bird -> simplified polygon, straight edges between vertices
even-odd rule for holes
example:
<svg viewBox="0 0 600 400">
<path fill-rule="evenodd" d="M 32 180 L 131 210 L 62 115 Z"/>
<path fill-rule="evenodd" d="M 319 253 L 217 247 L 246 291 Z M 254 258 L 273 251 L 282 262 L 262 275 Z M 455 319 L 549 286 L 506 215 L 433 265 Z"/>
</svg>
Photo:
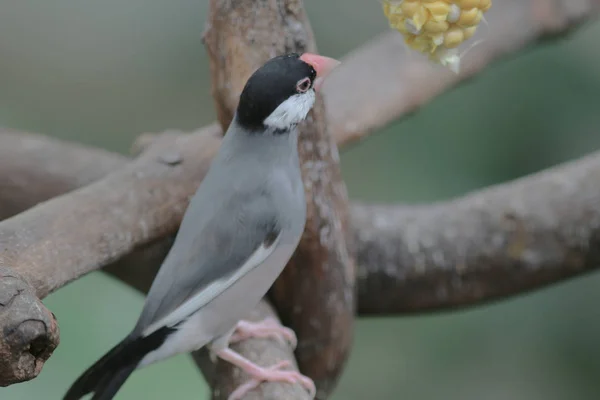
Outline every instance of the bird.
<svg viewBox="0 0 600 400">
<path fill-rule="evenodd" d="M 274 320 L 252 322 L 243 320 L 268 291 L 292 256 L 300 241 L 306 222 L 306 203 L 298 151 L 298 124 L 305 120 L 325 79 L 340 63 L 335 59 L 311 53 L 290 53 L 271 58 L 250 75 L 241 91 L 234 115 L 207 173 L 189 202 L 173 244 L 154 279 L 137 322 L 129 334 L 77 378 L 64 395 L 63 400 L 77 400 L 93 392 L 92 400 L 108 400 L 113 398 L 134 371 L 181 353 L 188 353 L 206 347 L 212 358 L 220 358 L 244 370 L 251 377 L 230 394 L 229 400 L 239 399 L 264 381 L 299 383 L 314 398 L 316 390 L 313 380 L 289 368 L 290 363 L 285 361 L 266 367 L 260 366 L 230 348 L 228 344 L 249 337 L 274 337 L 295 344 L 296 338 L 293 331 Z"/>
</svg>

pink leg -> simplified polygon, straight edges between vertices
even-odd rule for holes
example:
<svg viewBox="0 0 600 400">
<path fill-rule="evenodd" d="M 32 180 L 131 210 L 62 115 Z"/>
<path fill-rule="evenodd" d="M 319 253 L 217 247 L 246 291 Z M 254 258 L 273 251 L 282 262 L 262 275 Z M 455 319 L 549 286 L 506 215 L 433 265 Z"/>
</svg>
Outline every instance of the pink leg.
<svg viewBox="0 0 600 400">
<path fill-rule="evenodd" d="M 256 379 L 252 378 L 243 384 L 237 387 L 235 391 L 230 394 L 227 400 L 237 400 L 241 399 L 250 391 L 258 387 L 263 381 Z M 288 361 L 283 361 L 266 368 L 269 370 L 276 370 L 288 367 L 292 364 Z"/>
<path fill-rule="evenodd" d="M 218 357 L 233 364 L 243 370 L 251 376 L 250 380 L 240 386 L 229 396 L 228 400 L 239 400 L 249 391 L 255 388 L 262 382 L 266 381 L 273 382 L 275 381 L 293 384 L 297 383 L 303 386 L 310 394 L 311 398 L 314 398 L 316 391 L 315 385 L 311 379 L 295 371 L 285 370 L 281 368 L 289 367 L 290 363 L 287 361 L 280 362 L 270 367 L 262 367 L 245 358 L 231 349 L 227 348 L 216 353 Z"/>
<path fill-rule="evenodd" d="M 271 337 L 283 343 L 288 342 L 295 349 L 297 344 L 297 340 L 296 336 L 292 330 L 279 324 L 274 318 L 267 318 L 260 322 L 239 321 L 233 334 L 230 339 L 230 343 L 234 343 L 251 337 L 258 338 L 266 338 Z"/>
</svg>

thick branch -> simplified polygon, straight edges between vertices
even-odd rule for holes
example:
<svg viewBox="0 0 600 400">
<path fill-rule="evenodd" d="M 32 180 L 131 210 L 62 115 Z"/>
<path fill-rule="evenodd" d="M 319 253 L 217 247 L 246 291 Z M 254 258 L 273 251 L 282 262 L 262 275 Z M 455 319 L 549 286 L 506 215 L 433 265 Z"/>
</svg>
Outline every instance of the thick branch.
<svg viewBox="0 0 600 400">
<path fill-rule="evenodd" d="M 352 214 L 358 263 L 359 310 L 361 314 L 381 314 L 414 312 L 472 304 L 543 286 L 598 267 L 600 190 L 595 178 L 600 175 L 600 152 L 578 161 L 508 184 L 489 189 L 452 201 L 426 206 L 384 206 L 354 205 Z M 56 168 L 47 178 L 36 174 L 41 182 L 31 181 L 31 186 L 41 188 L 39 193 L 29 192 L 39 202 L 49 192 L 42 187 L 49 178 L 62 183 L 61 188 L 74 184 L 69 170 L 78 166 L 65 163 L 62 168 Z M 17 155 L 30 154 L 30 149 L 15 135 L 0 136 L 0 142 Z M 64 153 L 74 151 L 72 147 L 63 143 L 37 137 L 42 149 L 53 147 L 58 151 L 63 145 Z M 0 190 L 0 206 L 19 207 L 10 201 L 16 197 L 2 197 L 5 193 Z M 39 280 L 44 279 L 46 265 L 37 263 Z M 30 175 L 30 171 L 11 170 L 14 178 Z M 141 273 L 129 276 L 150 280 Z M 185 182 L 192 192 L 195 183 Z M 66 277 L 81 271 L 67 271 Z M 19 217 L 27 219 L 30 213 L 26 212 Z M 0 156 L 3 168 L 5 158 Z"/>
<path fill-rule="evenodd" d="M 352 214 L 358 248 L 359 275 L 359 311 L 362 315 L 412 313 L 470 305 L 519 293 L 597 269 L 600 265 L 600 151 L 582 159 L 509 183 L 486 189 L 455 200 L 424 206 L 354 205 Z"/>
<path fill-rule="evenodd" d="M 206 171 L 219 142 L 213 131 L 202 131 L 195 135 L 182 135 L 170 141 L 167 134 L 139 158 L 101 180 L 88 186 L 50 200 L 27 211 L 0 223 L 1 262 L 17 271 L 31 283 L 40 298 L 78 277 L 118 259 L 135 249 L 176 231 L 182 214 L 189 198 Z"/>
<path fill-rule="evenodd" d="M 12 354 L 13 367 L 2 366 L 0 373 L 0 386 L 33 378 L 40 372 L 43 363 L 58 343 L 58 332 L 44 315 L 51 315 L 35 297 L 42 298 L 51 292 L 82 275 L 117 260 L 121 261 L 118 266 L 123 267 L 127 255 L 153 241 L 173 234 L 177 228 L 189 197 L 202 177 L 219 142 L 218 138 L 206 131 L 198 134 L 194 143 L 187 143 L 191 135 L 174 138 L 163 137 L 140 158 L 91 185 L 52 199 L 25 212 L 0 222 L 0 266 L 11 269 L 11 274 L 0 275 L 0 286 L 7 291 L 17 288 L 20 295 L 3 307 L 0 333 L 0 354 Z M 106 171 L 114 160 L 115 168 L 120 164 L 119 157 L 110 155 L 103 158 L 100 151 L 86 159 L 93 151 L 66 144 L 63 154 L 50 160 L 38 154 L 39 165 L 35 166 L 37 172 L 17 170 L 13 167 L 2 169 L 12 173 L 8 176 L 2 176 L 2 187 L 12 185 L 11 191 L 0 191 L 14 210 L 23 204 L 10 203 L 22 198 L 17 189 L 25 187 L 30 198 L 29 205 L 60 188 L 69 188 L 98 177 L 92 172 L 76 177 L 69 171 Z M 30 139 L 21 135 L 8 134 L 2 136 L 5 146 L 0 146 L 0 163 L 20 160 L 16 156 L 20 149 L 31 155 L 34 143 L 42 143 L 39 137 Z M 28 361 L 26 351 L 43 343 L 45 348 L 36 352 L 34 361 Z M 41 321 L 45 328 L 40 325 L 22 325 L 26 320 Z M 164 251 L 168 247 L 159 243 L 152 251 Z M 46 183 L 62 181 L 64 184 L 47 188 Z M 143 253 L 138 261 L 147 260 L 149 253 Z M 87 161 L 99 161 L 96 169 Z M 64 166 L 59 168 L 56 160 L 64 160 Z M 41 192 L 34 195 L 31 191 L 37 186 Z M 16 287 L 12 275 L 20 277 Z M 46 152 L 46 147 L 39 147 L 38 152 Z M 51 148 L 56 149 L 64 144 L 57 143 Z M 42 178 L 41 171 L 46 171 L 49 175 Z M 54 165 L 54 169 L 42 168 Z M 137 268 L 142 264 L 133 262 Z M 42 180 L 34 184 L 33 179 Z M 24 185 L 18 182 L 30 182 Z"/>
<path fill-rule="evenodd" d="M 49 141 L 45 136 L 30 134 L 23 134 L 17 131 L 1 130 L 2 142 L 0 146 L 0 195 L 2 199 L 0 210 L 0 220 L 7 218 L 33 206 L 40 202 L 78 188 L 105 176 L 128 162 L 126 158 L 104 150 L 91 148 L 68 142 L 56 140 Z"/>
<path fill-rule="evenodd" d="M 358 303 L 359 313 L 364 315 L 420 312 L 475 304 L 545 286 L 597 268 L 600 263 L 598 256 L 600 232 L 600 188 L 595 177 L 600 176 L 600 153 L 595 153 L 585 158 L 508 184 L 500 185 L 451 201 L 421 206 L 366 205 L 356 204 L 351 208 L 358 265 L 357 283 L 359 291 Z M 73 177 L 68 171 L 75 165 L 66 164 L 54 170 L 48 178 L 38 175 L 40 182 L 31 181 L 31 186 L 40 188 L 40 193 L 29 192 L 38 201 L 45 201 L 43 184 L 49 177 L 70 187 Z M 9 147 L 14 155 L 29 154 L 29 148 L 20 146 L 19 137 L 0 135 L 0 143 Z M 71 147 L 55 140 L 35 137 L 46 145 L 38 148 L 55 147 L 57 151 L 63 146 L 64 151 L 74 151 Z M 152 272 L 139 268 L 135 274 L 126 275 L 131 279 L 151 280 Z M 19 207 L 9 202 L 16 197 L 4 197 L 0 190 L 0 206 Z M 157 257 L 146 257 L 156 266 L 168 247 L 168 241 Z M 128 256 L 133 261 L 139 261 L 147 253 L 139 253 Z M 12 170 L 15 176 L 30 175 L 28 171 Z M 45 276 L 44 265 L 39 263 L 40 280 Z M 120 271 L 128 272 L 129 265 L 122 263 Z M 0 156 L 0 167 L 4 166 L 4 158 Z M 186 182 L 191 187 L 195 186 L 193 182 Z"/>
<path fill-rule="evenodd" d="M 307 204 L 307 225 L 302 239 L 294 257 L 274 286 L 271 297 L 283 321 L 295 331 L 299 339 L 297 356 L 300 370 L 314 380 L 318 391 L 317 398 L 325 399 L 334 387 L 345 363 L 352 341 L 354 310 L 354 266 L 345 243 L 348 236 L 348 209 L 346 189 L 341 177 L 337 147 L 328 134 L 323 103 L 319 99 L 305 124 L 300 127 L 299 149 Z M 250 74 L 271 57 L 292 52 L 316 52 L 313 34 L 301 0 L 282 0 L 266 2 L 212 0 L 208 29 L 205 35 L 205 43 L 210 56 L 213 88 L 219 120 L 224 128 L 228 126 L 234 113 L 241 90 Z M 224 398 L 230 393 L 221 391 L 214 398 Z M 232 375 L 221 375 L 223 380 L 231 380 Z"/>
<path fill-rule="evenodd" d="M 194 192 L 219 141 L 214 126 L 207 129 L 214 134 L 186 136 L 173 143 L 163 137 L 150 152 L 123 169 L 90 186 L 40 205 L 19 216 L 0 223 L 0 265 L 17 268 L 23 282 L 28 281 L 40 297 L 89 271 L 119 260 L 111 269 L 139 288 L 146 288 L 152 277 L 152 268 L 142 271 L 145 261 L 160 261 L 179 222 L 190 195 Z M 491 61 L 543 38 L 551 37 L 597 15 L 600 1 L 568 0 L 541 0 L 529 1 L 507 0 L 495 5 L 489 15 L 489 26 L 503 31 L 489 36 L 463 68 L 463 75 L 456 77 L 443 69 L 389 57 L 395 54 L 402 58 L 403 50 L 396 52 L 384 43 L 392 41 L 390 33 L 344 58 L 344 63 L 330 78 L 325 88 L 329 119 L 334 127 L 334 135 L 338 144 L 346 143 L 363 135 L 424 103 L 445 88 L 457 82 Z M 5 217 L 59 193 L 95 180 L 112 169 L 124 165 L 125 160 L 118 156 L 44 139 L 2 134 L 0 149 L 0 187 L 10 189 L 0 191 L 0 213 Z M 411 258 L 397 260 L 386 246 L 393 244 L 390 232 L 372 230 L 369 242 L 357 243 L 357 253 L 361 261 L 359 286 L 362 296 L 358 305 L 365 312 L 408 311 L 410 306 L 387 305 L 374 309 L 365 305 L 376 280 L 365 283 L 366 276 L 365 260 L 376 260 L 375 254 L 387 255 L 383 260 L 396 260 L 382 269 L 404 266 Z M 37 375 L 45 358 L 41 357 L 17 374 L 0 370 L 0 385 L 30 379 Z M 580 272 L 572 269 L 541 279 L 546 269 L 530 270 L 521 288 L 530 288 Z M 379 209 L 354 208 L 354 221 L 371 226 L 382 217 Z M 422 283 L 438 274 L 424 274 L 394 280 L 402 287 L 437 288 L 434 284 Z M 453 290 L 456 305 L 483 300 L 486 294 L 468 298 L 469 285 L 463 285 Z M 19 326 L 18 310 L 12 311 L 13 302 L 2 311 L 12 317 L 2 319 L 2 333 Z M 355 76 L 379 79 L 367 88 L 360 88 L 367 95 L 351 96 L 345 90 L 357 91 Z M 531 247 L 550 235 L 549 227 L 536 225 L 531 237 Z M 563 258 L 558 257 L 541 264 L 545 268 L 559 270 L 565 267 Z M 20 350 L 10 346 L 5 335 L 0 342 L 0 354 L 14 354 Z M 59 342 L 51 328 L 43 337 L 49 351 Z M 87 235 L 78 235 L 89 212 L 95 225 L 86 226 Z M 495 291 L 493 297 L 513 293 L 508 286 Z M 152 245 L 149 252 L 140 252 L 146 245 L 166 237 L 167 241 Z M 598 235 L 595 229 L 586 230 L 591 244 Z M 491 269 L 490 275 L 480 272 L 481 280 L 498 278 Z M 20 339 L 27 344 L 34 344 L 32 337 L 23 334 Z M 57 153 L 47 153 L 46 147 L 34 148 L 48 145 L 56 147 Z M 432 302 L 415 308 L 428 309 L 437 306 Z M 584 268 L 594 268 L 593 263 L 585 257 Z M 584 186 L 592 184 L 589 177 L 581 181 Z M 397 302 L 411 303 L 411 299 L 401 298 Z M 501 269 L 505 264 L 497 263 L 490 266 Z M 509 277 L 522 276 L 519 270 Z M 0 285 L 6 285 L 6 278 L 1 278 Z M 425 208 L 416 215 L 426 215 Z M 349 76 L 354 84 L 346 85 Z M 386 244 L 385 249 L 374 242 Z M 429 296 L 427 290 L 419 295 Z M 184 162 L 177 162 L 182 154 Z"/>
<path fill-rule="evenodd" d="M 141 230 L 128 230 L 131 243 L 123 243 L 134 251 L 106 268 L 109 272 L 142 291 L 147 291 L 160 264 L 171 244 L 171 237 L 167 235 L 163 240 L 148 244 L 142 239 L 145 235 L 150 240 L 163 237 L 161 230 L 170 234 L 176 230 L 179 218 L 155 212 L 143 218 L 131 206 L 140 200 L 153 209 L 181 214 L 189 197 L 204 175 L 208 164 L 218 145 L 217 127 L 213 125 L 198 133 L 194 145 L 188 145 L 187 136 L 161 138 L 163 144 L 156 142 L 153 149 L 130 165 L 126 157 L 57 140 L 49 140 L 43 136 L 5 131 L 1 135 L 0 157 L 5 173 L 0 177 L 0 199 L 0 209 L 16 213 L 31 205 L 96 180 L 113 169 L 120 169 L 116 174 L 84 189 L 46 203 L 43 209 L 49 209 L 51 218 L 47 228 L 68 232 L 63 239 L 78 246 L 95 244 L 103 239 L 109 243 L 81 250 L 86 260 L 104 265 L 110 262 L 103 250 L 115 246 L 106 234 L 112 230 L 106 228 L 118 223 L 121 215 L 137 217 Z M 38 296 L 43 297 L 72 278 L 87 273 L 84 263 L 68 263 L 73 254 L 65 251 L 63 260 L 53 252 L 45 256 L 36 246 L 38 239 L 34 237 L 31 242 L 22 239 L 32 237 L 33 226 L 38 215 L 34 210 L 1 223 L 4 228 L 0 236 L 3 252 L 0 259 L 13 268 L 0 269 L 0 293 L 9 296 L 4 299 L 0 294 L 0 326 L 9 327 L 9 333 L 0 338 L 0 354 L 6 354 L 0 363 L 0 384 L 7 385 L 35 377 L 58 343 L 58 327 L 53 316 L 41 303 L 30 285 L 16 274 L 16 270 L 25 270 L 33 282 L 47 281 L 47 286 L 35 285 Z M 270 340 L 241 342 L 242 350 L 252 355 L 263 348 L 262 359 L 295 361 L 292 351 L 285 346 Z M 27 258 L 54 256 L 52 262 L 34 264 L 40 268 L 50 265 L 62 269 L 62 274 L 53 273 L 53 282 L 46 276 L 27 269 Z M 168 179 L 168 170 L 177 166 L 179 178 L 160 189 L 154 185 L 157 173 Z M 93 200 L 106 190 L 121 191 L 122 195 L 101 206 Z M 250 318 L 277 317 L 269 305 L 264 301 Z M 88 224 L 83 230 L 74 229 L 73 220 L 63 221 L 69 215 L 84 217 Z M 121 190 L 112 184 L 121 180 L 127 186 L 143 185 L 147 190 L 133 189 L 134 193 Z M 164 205 L 164 193 L 170 193 L 177 203 L 172 210 Z M 265 393 L 279 393 L 285 385 L 264 385 Z M 7 238 L 19 239 L 26 250 L 16 254 L 16 247 Z M 148 194 L 129 203 L 120 200 L 138 192 Z M 200 164 L 186 162 L 192 156 L 199 156 Z M 160 219 L 156 224 L 143 222 L 151 216 Z M 91 223 L 102 218 L 104 226 Z M 212 369 L 207 366 L 202 371 L 210 375 Z M 300 387 L 290 389 L 295 392 L 305 393 Z M 80 202 L 82 194 L 92 201 Z M 72 229 L 61 229 L 61 221 Z M 88 236 L 82 242 L 78 241 L 82 234 Z M 108 208 L 112 209 L 112 215 L 105 212 Z M 89 208 L 94 208 L 97 213 L 90 213 Z M 192 164 L 189 169 L 184 164 Z"/>
</svg>

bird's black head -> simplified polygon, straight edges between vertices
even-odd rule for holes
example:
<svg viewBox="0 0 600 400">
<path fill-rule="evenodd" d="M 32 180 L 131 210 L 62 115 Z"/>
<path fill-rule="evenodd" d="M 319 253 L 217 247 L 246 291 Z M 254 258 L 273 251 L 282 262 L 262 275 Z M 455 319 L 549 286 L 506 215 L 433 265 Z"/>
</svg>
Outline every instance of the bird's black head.
<svg viewBox="0 0 600 400">
<path fill-rule="evenodd" d="M 266 128 L 271 128 L 279 132 L 286 132 L 304 119 L 314 104 L 315 98 L 315 91 L 320 85 L 320 80 L 339 63 L 332 59 L 307 53 L 300 55 L 294 53 L 272 58 L 250 76 L 241 94 L 237 111 L 237 121 L 242 127 L 252 131 L 262 131 Z"/>
</svg>

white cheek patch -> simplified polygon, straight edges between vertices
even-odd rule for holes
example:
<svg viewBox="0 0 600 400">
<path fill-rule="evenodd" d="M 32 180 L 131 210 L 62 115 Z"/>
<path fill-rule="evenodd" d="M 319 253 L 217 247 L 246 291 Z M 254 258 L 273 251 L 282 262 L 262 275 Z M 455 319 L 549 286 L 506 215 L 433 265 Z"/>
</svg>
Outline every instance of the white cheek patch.
<svg viewBox="0 0 600 400">
<path fill-rule="evenodd" d="M 310 90 L 305 93 L 297 94 L 292 96 L 279 105 L 263 122 L 266 126 L 278 129 L 287 129 L 294 125 L 303 121 L 314 104 L 315 100 L 315 94 L 314 90 Z"/>
</svg>

